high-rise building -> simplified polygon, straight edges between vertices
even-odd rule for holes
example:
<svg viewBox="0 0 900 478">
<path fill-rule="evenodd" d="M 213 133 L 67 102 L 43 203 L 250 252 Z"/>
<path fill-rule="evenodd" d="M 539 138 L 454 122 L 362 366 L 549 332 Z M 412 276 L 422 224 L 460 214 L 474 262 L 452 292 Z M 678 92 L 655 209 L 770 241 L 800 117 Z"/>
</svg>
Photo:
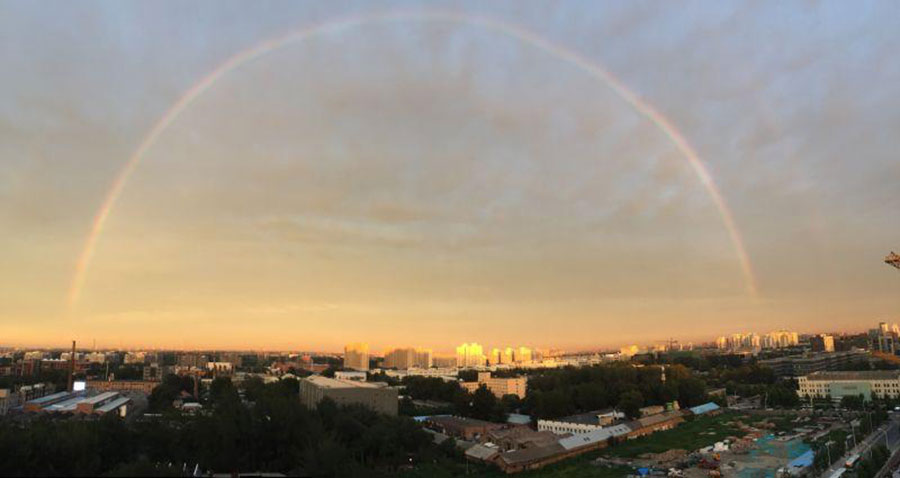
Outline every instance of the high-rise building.
<svg viewBox="0 0 900 478">
<path fill-rule="evenodd" d="M 834 337 L 830 335 L 822 334 L 810 338 L 811 349 L 815 352 L 834 352 L 835 350 Z"/>
<path fill-rule="evenodd" d="M 432 355 L 432 349 L 416 349 L 415 354 L 415 359 L 414 363 L 415 367 L 422 368 L 431 368 L 433 364 Z"/>
<path fill-rule="evenodd" d="M 762 343 L 763 348 L 784 348 L 798 345 L 799 339 L 797 332 L 793 332 L 785 330 L 780 330 L 771 332 L 764 337 Z"/>
<path fill-rule="evenodd" d="M 482 346 L 476 343 L 464 343 L 456 348 L 457 362 L 457 366 L 462 368 L 471 367 L 479 367 L 485 365 L 485 358 Z"/>
<path fill-rule="evenodd" d="M 519 363 L 530 363 L 532 360 L 532 350 L 527 347 L 520 346 L 519 348 L 515 350 L 514 357 L 514 362 Z"/>
<path fill-rule="evenodd" d="M 406 369 L 413 368 L 430 368 L 432 365 L 432 351 L 429 349 L 403 348 L 397 348 L 385 352 L 383 366 L 386 368 Z"/>
<path fill-rule="evenodd" d="M 369 348 L 367 343 L 352 343 L 346 345 L 344 351 L 344 368 L 363 371 L 367 371 L 369 368 Z"/>
</svg>

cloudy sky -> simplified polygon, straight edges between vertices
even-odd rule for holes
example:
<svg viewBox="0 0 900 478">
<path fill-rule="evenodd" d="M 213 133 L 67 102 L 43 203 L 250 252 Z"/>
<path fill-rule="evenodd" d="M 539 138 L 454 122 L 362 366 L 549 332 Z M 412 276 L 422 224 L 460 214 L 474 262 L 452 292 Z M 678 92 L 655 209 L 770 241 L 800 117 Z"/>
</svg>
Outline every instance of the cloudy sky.
<svg viewBox="0 0 900 478">
<path fill-rule="evenodd" d="M 62 345 L 71 338 L 104 346 L 206 347 L 338 350 L 345 342 L 368 341 L 375 351 L 394 345 L 428 346 L 444 351 L 465 340 L 496 346 L 591 348 L 668 339 L 704 341 L 723 333 L 791 328 L 801 332 L 861 330 L 881 320 L 900 321 L 900 274 L 880 262 L 887 251 L 900 248 L 900 60 L 900 5 L 895 2 L 428 2 L 0 2 L 0 345 Z M 274 38 L 321 25 L 336 25 L 252 58 L 223 74 L 180 112 L 144 153 L 110 212 L 74 303 L 66 300 L 93 221 L 114 181 L 149 131 L 183 94 L 235 54 Z M 588 69 L 602 67 L 668 120 L 699 154 L 730 209 L 753 268 L 758 293 L 753 294 L 726 226 L 707 188 L 667 133 Z M 491 25 L 502 23 L 561 49 L 549 52 Z M 591 65 L 566 60 L 578 54 Z"/>
</svg>

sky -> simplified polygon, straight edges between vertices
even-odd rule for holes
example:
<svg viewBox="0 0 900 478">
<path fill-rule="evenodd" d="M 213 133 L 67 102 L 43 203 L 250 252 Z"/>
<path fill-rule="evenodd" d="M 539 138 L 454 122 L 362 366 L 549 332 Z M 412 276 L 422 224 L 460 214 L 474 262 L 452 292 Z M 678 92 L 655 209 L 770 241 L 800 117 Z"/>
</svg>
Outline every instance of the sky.
<svg viewBox="0 0 900 478">
<path fill-rule="evenodd" d="M 346 342 L 368 342 L 375 352 L 393 346 L 420 346 L 448 352 L 459 343 L 587 349 L 666 340 L 707 341 L 731 332 L 788 329 L 809 332 L 864 330 L 881 321 L 900 321 L 900 275 L 881 261 L 890 250 L 900 250 L 900 159 L 896 134 L 900 129 L 900 5 L 895 2 L 616 2 L 122 2 L 0 2 L 0 346 L 63 346 L 71 339 L 106 347 L 340 350 Z M 325 25 L 321 30 L 239 63 L 209 84 L 150 142 L 110 208 L 73 301 L 68 299 L 96 217 L 130 157 L 179 98 L 238 53 L 285 35 Z M 731 216 L 753 270 L 753 285 L 739 261 L 739 250 L 708 187 L 669 132 L 590 69 L 602 69 L 661 117 L 697 152 Z M 490 25 L 508 25 L 556 48 L 551 51 Z"/>
</svg>

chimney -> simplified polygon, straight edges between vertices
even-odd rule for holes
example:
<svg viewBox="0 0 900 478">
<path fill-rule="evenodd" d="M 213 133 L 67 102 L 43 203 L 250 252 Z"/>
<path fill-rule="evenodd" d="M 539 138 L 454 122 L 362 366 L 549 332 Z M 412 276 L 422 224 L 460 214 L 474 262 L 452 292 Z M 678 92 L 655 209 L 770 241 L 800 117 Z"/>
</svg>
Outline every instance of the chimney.
<svg viewBox="0 0 900 478">
<path fill-rule="evenodd" d="M 73 377 L 75 369 L 75 359 L 76 347 L 76 343 L 73 339 L 72 344 L 72 348 L 70 358 L 70 363 L 68 377 L 67 391 L 72 393 L 73 389 Z"/>
</svg>

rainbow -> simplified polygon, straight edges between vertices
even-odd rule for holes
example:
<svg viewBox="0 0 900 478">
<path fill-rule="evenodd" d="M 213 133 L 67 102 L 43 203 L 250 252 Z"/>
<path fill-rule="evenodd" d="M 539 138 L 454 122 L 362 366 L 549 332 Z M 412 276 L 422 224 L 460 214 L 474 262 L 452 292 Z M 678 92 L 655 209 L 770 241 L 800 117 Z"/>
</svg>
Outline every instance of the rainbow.
<svg viewBox="0 0 900 478">
<path fill-rule="evenodd" d="M 89 233 L 76 264 L 67 299 L 69 311 L 73 311 L 78 302 L 90 264 L 105 224 L 130 178 L 149 149 L 193 101 L 210 89 L 221 77 L 251 61 L 290 44 L 320 35 L 369 24 L 403 21 L 434 22 L 449 22 L 479 27 L 508 36 L 545 52 L 576 67 L 605 84 L 618 96 L 655 125 L 667 136 L 687 160 L 716 207 L 729 235 L 743 273 L 746 290 L 752 297 L 758 295 L 753 269 L 738 228 L 732 214 L 704 163 L 688 141 L 669 120 L 605 69 L 575 51 L 570 50 L 519 26 L 488 17 L 467 15 L 454 12 L 430 12 L 393 12 L 352 17 L 311 26 L 265 41 L 233 55 L 189 88 L 164 114 L 143 138 L 113 182 L 93 220 Z"/>
</svg>

